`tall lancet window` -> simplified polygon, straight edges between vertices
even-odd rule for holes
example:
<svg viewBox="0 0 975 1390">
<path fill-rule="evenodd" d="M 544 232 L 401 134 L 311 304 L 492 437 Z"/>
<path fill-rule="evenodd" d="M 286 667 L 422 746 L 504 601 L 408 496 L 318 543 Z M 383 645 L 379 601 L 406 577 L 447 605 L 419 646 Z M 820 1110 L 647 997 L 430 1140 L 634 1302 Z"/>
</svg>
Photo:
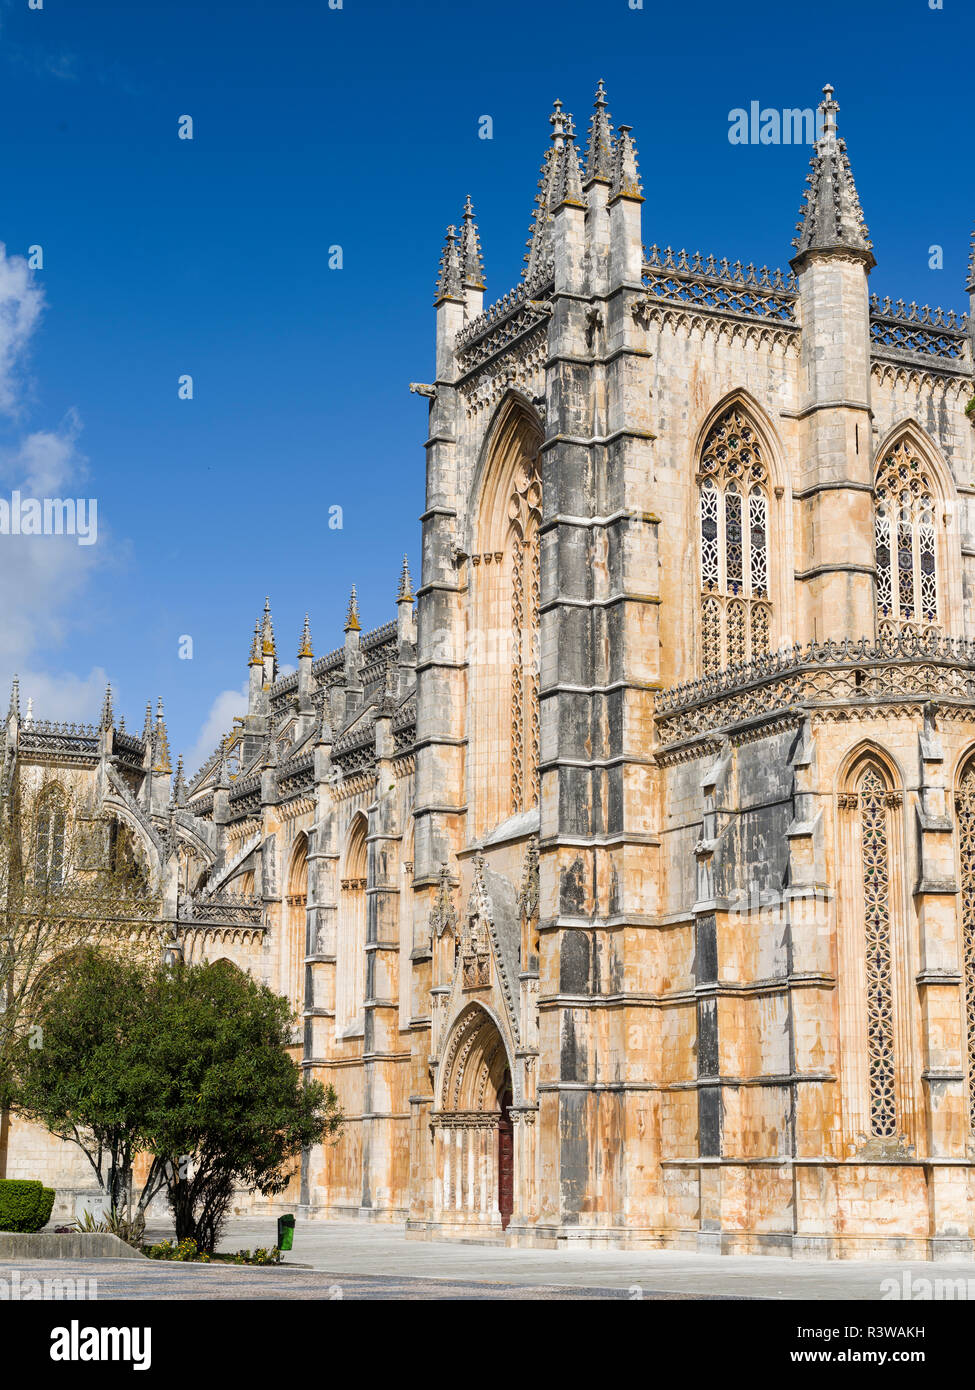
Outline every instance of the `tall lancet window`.
<svg viewBox="0 0 975 1390">
<path fill-rule="evenodd" d="M 895 1080 L 893 997 L 893 967 L 891 937 L 891 880 L 888 814 L 894 798 L 883 775 L 875 765 L 868 764 L 857 779 L 856 790 L 859 816 L 865 945 L 867 1048 L 867 1071 L 871 1135 L 883 1138 L 894 1137 L 897 1131 Z"/>
<path fill-rule="evenodd" d="M 971 1133 L 975 1137 L 975 758 L 968 763 L 961 777 L 956 795 L 956 807 L 960 847 L 962 954 L 963 958 L 967 1059 L 969 1125 Z"/>
<path fill-rule="evenodd" d="M 939 627 L 939 586 L 936 556 L 935 505 L 934 491 L 927 469 L 914 448 L 905 439 L 883 457 L 876 473 L 875 540 L 879 629 L 883 637 L 900 631 L 926 632 Z"/>
<path fill-rule="evenodd" d="M 508 506 L 511 562 L 511 813 L 517 813 L 536 806 L 539 800 L 540 721 L 539 716 L 539 649 L 540 559 L 539 534 L 541 487 L 538 460 L 534 458 L 523 462 L 517 470 Z"/>
<path fill-rule="evenodd" d="M 771 630 L 768 472 L 760 439 L 739 406 L 728 408 L 708 433 L 701 455 L 699 478 L 700 493 L 699 514 L 701 570 L 701 635 L 704 672 L 714 672 L 769 651 Z"/>
</svg>

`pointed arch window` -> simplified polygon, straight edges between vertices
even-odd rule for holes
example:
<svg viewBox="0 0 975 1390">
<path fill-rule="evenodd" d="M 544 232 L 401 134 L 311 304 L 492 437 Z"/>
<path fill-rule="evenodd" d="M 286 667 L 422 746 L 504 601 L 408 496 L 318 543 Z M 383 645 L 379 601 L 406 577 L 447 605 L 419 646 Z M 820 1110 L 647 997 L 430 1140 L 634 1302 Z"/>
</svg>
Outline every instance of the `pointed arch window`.
<svg viewBox="0 0 975 1390">
<path fill-rule="evenodd" d="M 350 832 L 345 855 L 344 874 L 340 881 L 338 937 L 336 957 L 336 1028 L 339 1032 L 361 1028 L 365 1000 L 367 904 L 366 897 L 368 852 L 366 835 L 367 829 L 365 816 L 357 815 Z"/>
<path fill-rule="evenodd" d="M 968 1089 L 968 1112 L 970 1133 L 975 1137 L 975 759 L 971 759 L 961 776 L 955 798 L 959 837 L 963 967 Z"/>
<path fill-rule="evenodd" d="M 539 714 L 539 636 L 540 568 L 539 526 L 541 517 L 541 487 L 539 463 L 537 457 L 524 461 L 517 471 L 508 507 L 511 530 L 511 598 L 512 654 L 510 686 L 511 710 L 511 812 L 515 814 L 536 806 L 539 800 L 540 719 Z"/>
<path fill-rule="evenodd" d="M 935 521 L 935 493 L 929 471 L 911 442 L 904 440 L 884 454 L 877 469 L 875 481 L 875 545 L 879 629 L 882 636 L 902 632 L 926 632 L 938 629 L 940 604 Z"/>
<path fill-rule="evenodd" d="M 857 776 L 855 797 L 860 833 L 866 987 L 866 1031 L 868 1098 L 871 1136 L 885 1139 L 896 1137 L 897 1125 L 895 1085 L 894 998 L 891 917 L 891 855 L 888 808 L 900 803 L 880 769 L 871 762 Z"/>
<path fill-rule="evenodd" d="M 769 576 L 769 484 L 767 464 L 758 435 L 740 407 L 733 406 L 723 414 L 708 433 L 702 449 L 699 472 L 699 517 L 701 580 L 700 612 L 703 668 L 706 674 L 729 666 L 769 652 L 772 617 Z"/>
</svg>

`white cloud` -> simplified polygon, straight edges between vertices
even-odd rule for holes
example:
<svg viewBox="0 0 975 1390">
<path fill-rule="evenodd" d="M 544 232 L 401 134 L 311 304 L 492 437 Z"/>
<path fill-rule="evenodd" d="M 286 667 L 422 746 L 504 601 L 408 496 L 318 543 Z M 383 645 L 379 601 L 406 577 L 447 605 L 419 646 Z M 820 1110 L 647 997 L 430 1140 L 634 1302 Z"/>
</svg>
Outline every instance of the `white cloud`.
<svg viewBox="0 0 975 1390">
<path fill-rule="evenodd" d="M 71 674 L 53 676 L 47 673 L 25 669 L 19 672 L 22 716 L 27 714 L 28 700 L 32 701 L 32 711 L 35 718 L 62 721 L 98 723 L 108 677 L 103 667 L 96 667 L 84 678 Z M 5 700 L 1 711 L 6 712 L 7 705 Z"/>
<path fill-rule="evenodd" d="M 214 750 L 220 741 L 232 728 L 234 717 L 246 714 L 248 702 L 248 685 L 246 681 L 239 690 L 225 690 L 217 695 L 200 730 L 196 743 L 184 760 L 188 777 L 194 775 Z"/>
<path fill-rule="evenodd" d="M 43 295 L 23 257 L 7 257 L 5 244 L 0 243 L 0 411 L 9 414 L 16 413 L 22 386 L 18 374 L 20 360 L 36 324 L 43 306 Z"/>
</svg>

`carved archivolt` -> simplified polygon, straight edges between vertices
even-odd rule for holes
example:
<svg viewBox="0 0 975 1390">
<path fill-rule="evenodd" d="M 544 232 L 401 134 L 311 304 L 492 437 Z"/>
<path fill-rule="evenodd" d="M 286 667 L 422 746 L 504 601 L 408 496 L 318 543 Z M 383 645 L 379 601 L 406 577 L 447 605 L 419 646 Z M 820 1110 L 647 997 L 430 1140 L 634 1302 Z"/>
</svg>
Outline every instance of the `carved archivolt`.
<svg viewBox="0 0 975 1390">
<path fill-rule="evenodd" d="M 499 1027 L 491 1015 L 480 1006 L 473 1005 L 462 1014 L 456 1023 L 444 1054 L 439 1092 L 439 1110 L 447 1112 L 496 1112 L 510 1071 L 507 1052 Z"/>
</svg>

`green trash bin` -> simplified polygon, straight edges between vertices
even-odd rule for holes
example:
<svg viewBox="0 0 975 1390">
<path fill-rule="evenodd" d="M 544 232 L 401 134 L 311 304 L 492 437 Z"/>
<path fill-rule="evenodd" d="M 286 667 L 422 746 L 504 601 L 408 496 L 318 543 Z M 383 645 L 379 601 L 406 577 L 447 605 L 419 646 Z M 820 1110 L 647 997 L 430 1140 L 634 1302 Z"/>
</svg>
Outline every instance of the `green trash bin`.
<svg viewBox="0 0 975 1390">
<path fill-rule="evenodd" d="M 295 1224 L 295 1215 L 287 1214 L 278 1218 L 277 1225 L 277 1246 L 282 1252 L 292 1250 Z"/>
</svg>

